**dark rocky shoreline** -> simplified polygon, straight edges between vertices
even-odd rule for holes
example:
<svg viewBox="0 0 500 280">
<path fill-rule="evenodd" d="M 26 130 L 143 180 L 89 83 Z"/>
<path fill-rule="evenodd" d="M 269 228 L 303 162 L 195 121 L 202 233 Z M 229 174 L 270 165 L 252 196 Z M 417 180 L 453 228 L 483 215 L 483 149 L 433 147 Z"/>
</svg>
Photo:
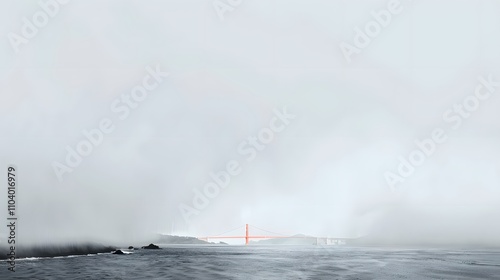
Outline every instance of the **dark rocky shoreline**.
<svg viewBox="0 0 500 280">
<path fill-rule="evenodd" d="M 110 246 L 106 246 L 97 244 L 69 244 L 67 245 L 46 245 L 40 246 L 20 247 L 16 247 L 16 253 L 15 257 L 16 259 L 32 257 L 56 257 L 61 256 L 82 255 L 102 253 L 109 253 L 116 250 L 116 248 Z M 0 260 L 4 260 L 8 258 L 7 253 L 7 247 L 1 248 Z"/>
</svg>

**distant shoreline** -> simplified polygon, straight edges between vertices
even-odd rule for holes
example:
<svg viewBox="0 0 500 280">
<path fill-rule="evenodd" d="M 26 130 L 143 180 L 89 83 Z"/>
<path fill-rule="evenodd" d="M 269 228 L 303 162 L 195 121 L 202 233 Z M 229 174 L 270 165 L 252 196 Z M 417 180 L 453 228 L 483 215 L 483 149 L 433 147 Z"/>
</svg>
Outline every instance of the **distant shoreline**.
<svg viewBox="0 0 500 280">
<path fill-rule="evenodd" d="M 94 243 L 70 243 L 68 244 L 49 244 L 25 246 L 16 246 L 16 252 L 15 259 L 32 258 L 49 258 L 54 257 L 77 256 L 102 253 L 111 253 L 120 248 L 127 248 L 129 245 L 123 247 L 119 246 L 110 246 Z M 151 243 L 156 243 L 168 245 L 186 245 L 190 244 L 195 245 L 212 245 L 227 244 L 225 243 L 216 243 L 208 242 L 192 237 L 165 235 L 160 235 Z M 2 246 L 0 248 L 0 260 L 6 260 L 10 257 L 7 257 L 8 247 Z M 147 244 L 129 244 L 138 249 L 152 242 L 147 242 Z"/>
</svg>

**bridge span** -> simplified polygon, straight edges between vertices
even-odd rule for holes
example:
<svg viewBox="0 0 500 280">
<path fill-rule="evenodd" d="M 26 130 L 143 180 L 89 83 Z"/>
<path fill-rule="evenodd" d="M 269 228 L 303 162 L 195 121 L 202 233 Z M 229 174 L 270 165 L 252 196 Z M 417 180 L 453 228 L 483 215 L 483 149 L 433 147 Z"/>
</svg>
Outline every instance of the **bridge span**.
<svg viewBox="0 0 500 280">
<path fill-rule="evenodd" d="M 245 224 L 245 235 L 231 235 L 227 236 L 223 234 L 212 236 L 206 236 L 198 237 L 198 239 L 203 240 L 208 242 L 211 239 L 245 239 L 245 245 L 249 245 L 249 241 L 252 239 L 282 239 L 280 238 L 289 239 L 315 239 L 315 245 L 342 245 L 346 244 L 346 241 L 353 238 L 345 238 L 323 237 L 295 235 L 294 236 L 278 234 L 276 235 L 251 235 L 249 232 L 249 224 Z M 254 226 L 251 226 L 262 231 L 277 234 L 270 231 L 264 230 Z M 234 231 L 234 229 L 228 232 Z"/>
</svg>

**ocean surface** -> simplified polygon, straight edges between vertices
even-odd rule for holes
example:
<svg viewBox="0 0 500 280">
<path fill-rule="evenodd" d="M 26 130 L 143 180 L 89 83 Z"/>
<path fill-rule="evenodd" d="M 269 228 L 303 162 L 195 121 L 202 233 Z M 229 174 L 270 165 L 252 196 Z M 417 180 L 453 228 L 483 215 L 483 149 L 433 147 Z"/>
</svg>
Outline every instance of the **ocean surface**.
<svg viewBox="0 0 500 280">
<path fill-rule="evenodd" d="M 355 248 L 344 246 L 263 246 L 163 245 L 161 250 L 137 250 L 125 255 L 102 254 L 94 255 L 45 258 L 22 259 L 16 261 L 16 272 L 9 272 L 5 261 L 0 262 L 0 279 L 500 279 L 500 251 L 478 250 L 413 249 Z"/>
</svg>

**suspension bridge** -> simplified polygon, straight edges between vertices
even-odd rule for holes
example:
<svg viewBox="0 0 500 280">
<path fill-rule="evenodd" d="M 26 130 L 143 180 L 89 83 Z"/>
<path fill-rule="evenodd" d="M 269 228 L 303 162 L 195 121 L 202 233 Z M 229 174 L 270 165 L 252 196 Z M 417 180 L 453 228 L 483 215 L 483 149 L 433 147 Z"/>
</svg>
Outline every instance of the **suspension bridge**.
<svg viewBox="0 0 500 280">
<path fill-rule="evenodd" d="M 210 236 L 206 236 L 198 237 L 198 239 L 203 240 L 209 242 L 210 239 L 214 240 L 215 239 L 245 239 L 245 245 L 249 245 L 251 239 L 308 239 L 313 240 L 315 245 L 341 245 L 346 244 L 346 241 L 353 238 L 342 238 L 324 237 L 320 237 L 300 235 L 289 235 L 281 234 L 266 230 L 262 229 L 252 225 L 252 229 L 256 229 L 266 233 L 270 233 L 271 235 L 264 234 L 262 235 L 256 235 L 250 234 L 250 225 L 246 223 L 245 228 L 245 235 L 225 235 L 227 234 L 243 228 L 242 226 L 225 232 L 217 235 Z"/>
</svg>

